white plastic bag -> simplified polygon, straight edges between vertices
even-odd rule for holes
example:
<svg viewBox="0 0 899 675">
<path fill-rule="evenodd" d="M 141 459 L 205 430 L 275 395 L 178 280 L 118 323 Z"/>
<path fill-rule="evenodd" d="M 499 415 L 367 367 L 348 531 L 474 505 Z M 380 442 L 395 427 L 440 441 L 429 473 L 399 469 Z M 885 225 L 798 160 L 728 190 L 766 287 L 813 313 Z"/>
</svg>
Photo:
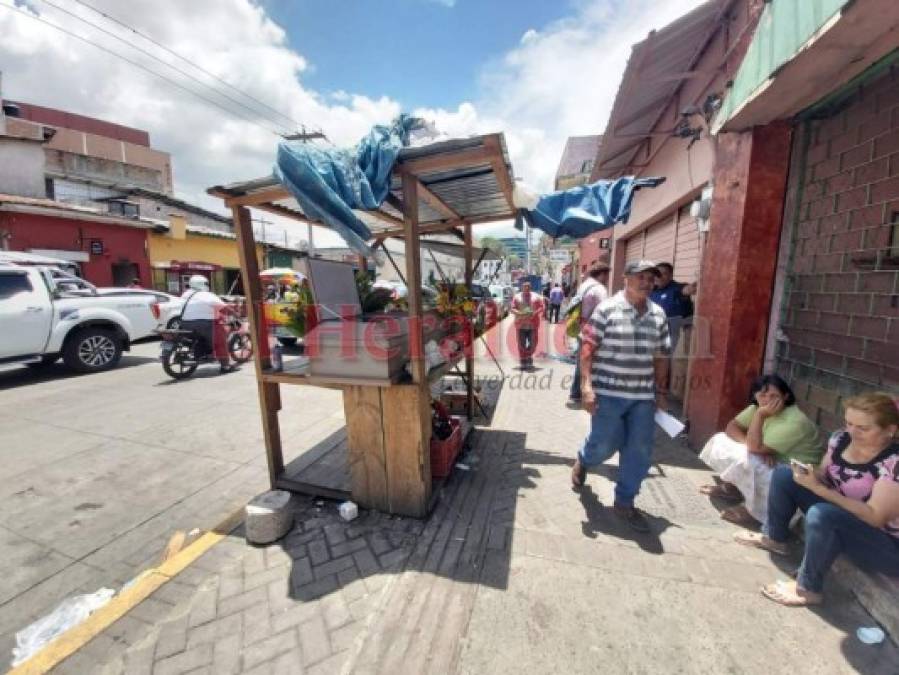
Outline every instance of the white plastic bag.
<svg viewBox="0 0 899 675">
<path fill-rule="evenodd" d="M 513 187 L 513 205 L 517 208 L 522 208 L 532 210 L 537 207 L 540 197 L 539 193 L 530 186 L 520 181 L 516 181 Z"/>
<path fill-rule="evenodd" d="M 80 595 L 65 599 L 49 614 L 37 620 L 16 634 L 16 646 L 12 649 L 13 657 L 12 666 L 16 666 L 28 659 L 56 637 L 85 620 L 92 612 L 106 604 L 115 594 L 114 589 L 102 588 L 92 594 Z"/>
</svg>

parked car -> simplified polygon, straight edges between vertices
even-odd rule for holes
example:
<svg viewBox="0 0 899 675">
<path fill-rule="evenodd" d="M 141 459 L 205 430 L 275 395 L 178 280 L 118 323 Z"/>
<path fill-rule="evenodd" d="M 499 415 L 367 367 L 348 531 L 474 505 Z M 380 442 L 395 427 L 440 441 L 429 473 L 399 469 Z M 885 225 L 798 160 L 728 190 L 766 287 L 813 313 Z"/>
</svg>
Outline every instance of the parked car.
<svg viewBox="0 0 899 675">
<path fill-rule="evenodd" d="M 157 309 L 154 314 L 158 311 L 157 322 L 157 328 L 177 329 L 180 325 L 180 317 L 184 304 L 184 299 L 161 291 L 148 289 L 113 287 L 101 287 L 96 289 L 98 295 L 105 297 L 126 297 L 130 296 L 143 297 L 150 297 L 154 299 Z"/>
<path fill-rule="evenodd" d="M 71 277 L 57 269 L 34 265 L 0 264 L 0 333 L 5 337 L 0 342 L 0 363 L 21 363 L 34 366 L 52 363 L 62 357 L 67 367 L 80 372 L 96 372 L 116 367 L 124 351 L 129 351 L 132 341 L 153 335 L 158 324 L 152 308 L 155 298 L 134 295 L 105 297 L 88 285 L 79 286 Z M 70 290 L 66 286 L 77 286 Z"/>
</svg>

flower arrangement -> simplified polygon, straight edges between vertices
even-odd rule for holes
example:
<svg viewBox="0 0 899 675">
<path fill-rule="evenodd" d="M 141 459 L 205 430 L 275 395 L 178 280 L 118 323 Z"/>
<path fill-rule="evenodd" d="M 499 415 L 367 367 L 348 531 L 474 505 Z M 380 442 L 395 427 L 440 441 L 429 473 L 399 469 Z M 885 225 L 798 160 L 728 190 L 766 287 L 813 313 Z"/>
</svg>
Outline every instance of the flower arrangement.
<svg viewBox="0 0 899 675">
<path fill-rule="evenodd" d="M 445 282 L 441 282 L 437 284 L 438 292 L 436 311 L 443 317 L 459 316 L 470 317 L 474 315 L 477 308 L 477 304 L 472 297 L 470 291 L 464 284 L 456 283 L 452 278 Z"/>
</svg>

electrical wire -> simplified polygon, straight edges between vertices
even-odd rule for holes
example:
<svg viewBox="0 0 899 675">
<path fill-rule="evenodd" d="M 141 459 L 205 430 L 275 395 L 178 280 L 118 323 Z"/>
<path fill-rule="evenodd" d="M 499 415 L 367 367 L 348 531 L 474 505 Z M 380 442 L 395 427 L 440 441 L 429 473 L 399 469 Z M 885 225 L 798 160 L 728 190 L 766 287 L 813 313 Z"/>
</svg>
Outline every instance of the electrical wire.
<svg viewBox="0 0 899 675">
<path fill-rule="evenodd" d="M 285 120 L 298 129 L 302 127 L 302 123 L 295 120 L 289 116 L 248 93 L 236 87 L 214 73 L 207 70 L 194 62 L 123 21 L 112 16 L 82 0 L 72 0 L 76 3 L 101 16 L 113 23 L 127 30 L 149 42 L 167 53 L 188 64 L 208 76 L 216 80 L 235 92 L 251 100 Z"/>
<path fill-rule="evenodd" d="M 239 117 L 279 137 L 281 134 L 267 127 L 256 120 L 229 109 L 220 103 L 201 94 L 155 71 L 148 67 L 113 50 L 98 44 L 76 33 L 17 7 L 3 4 L 0 6 L 19 13 L 29 18 L 54 28 L 59 31 L 124 61 L 148 73 L 189 94 L 193 95 L 222 110 L 229 115 Z"/>
<path fill-rule="evenodd" d="M 253 115 L 260 117 L 265 121 L 275 125 L 276 132 L 281 136 L 285 126 L 281 123 L 264 116 L 257 110 L 203 82 L 189 73 L 171 64 L 139 46 L 133 44 L 124 38 L 103 27 L 88 20 L 48 0 L 41 0 L 44 4 L 76 19 L 149 57 L 192 81 L 248 111 Z"/>
</svg>

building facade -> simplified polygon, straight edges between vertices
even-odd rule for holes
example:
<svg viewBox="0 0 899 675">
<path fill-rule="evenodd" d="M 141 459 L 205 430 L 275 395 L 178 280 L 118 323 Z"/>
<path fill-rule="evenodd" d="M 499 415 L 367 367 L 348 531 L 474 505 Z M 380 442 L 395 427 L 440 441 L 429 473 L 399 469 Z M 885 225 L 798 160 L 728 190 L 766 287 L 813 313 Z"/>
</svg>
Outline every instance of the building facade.
<svg viewBox="0 0 899 675">
<path fill-rule="evenodd" d="M 897 268 L 893 257 L 899 196 L 896 57 L 899 4 L 874 0 L 866 3 L 733 0 L 708 3 L 649 37 L 650 53 L 636 46 L 598 155 L 594 178 L 626 174 L 666 176 L 662 187 L 637 193 L 629 225 L 615 227 L 613 284 L 620 283 L 620 270 L 625 261 L 641 257 L 673 261 L 678 280 L 700 282 L 691 337 L 680 342 L 689 348 L 683 395 L 691 442 L 698 448 L 744 406 L 751 381 L 763 371 L 779 371 L 792 383 L 800 406 L 827 432 L 839 426 L 841 398 L 861 390 L 899 390 L 896 316 Z M 635 93 L 634 82 L 668 82 L 682 76 L 682 83 L 663 92 L 646 86 Z"/>
<path fill-rule="evenodd" d="M 554 188 L 558 191 L 589 183 L 602 140 L 602 135 L 589 135 L 568 137 L 556 174 Z M 571 259 L 560 266 L 569 265 L 566 274 L 568 283 L 577 281 L 584 276 L 590 264 L 595 261 L 609 261 L 610 255 L 612 230 L 607 230 L 579 239 L 572 252 Z"/>
<path fill-rule="evenodd" d="M 147 234 L 160 223 L 146 220 L 114 217 L 90 209 L 64 204 L 50 200 L 6 195 L 0 195 L 0 237 L 4 248 L 62 259 L 75 264 L 84 278 L 97 286 L 129 286 L 136 278 L 142 286 L 150 286 L 150 263 L 147 251 Z"/>
</svg>

